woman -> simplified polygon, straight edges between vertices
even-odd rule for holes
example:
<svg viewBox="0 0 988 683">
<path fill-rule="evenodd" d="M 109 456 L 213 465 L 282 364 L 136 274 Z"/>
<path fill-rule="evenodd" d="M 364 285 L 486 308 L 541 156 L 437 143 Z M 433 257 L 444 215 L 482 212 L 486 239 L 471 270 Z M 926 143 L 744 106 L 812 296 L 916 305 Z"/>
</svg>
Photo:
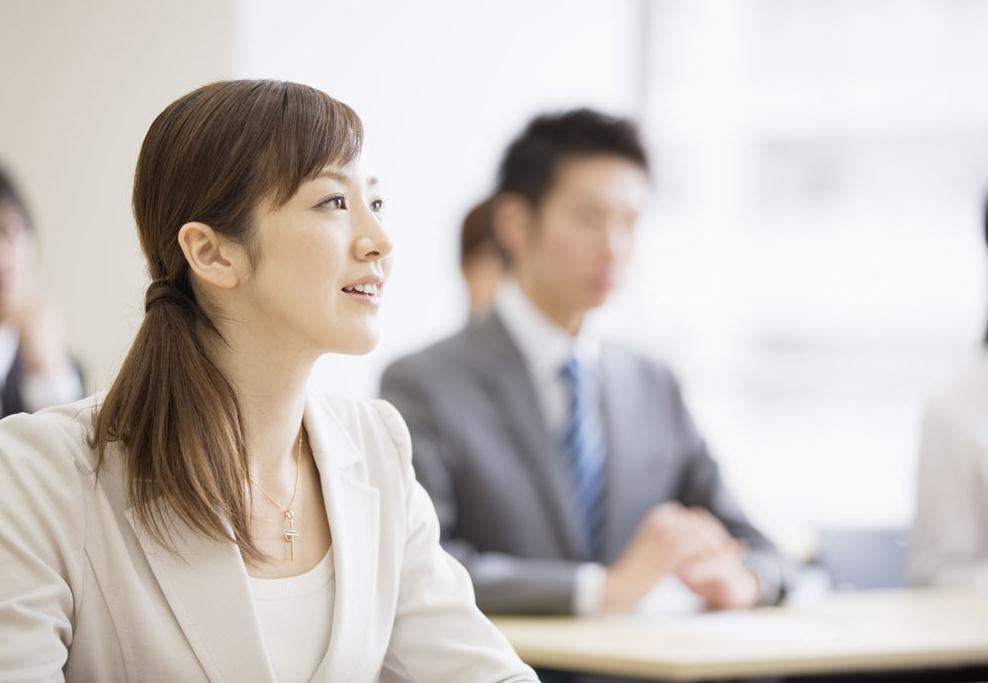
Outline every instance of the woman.
<svg viewBox="0 0 988 683">
<path fill-rule="evenodd" d="M 460 263 L 461 271 L 468 295 L 469 319 L 481 318 L 489 314 L 493 308 L 496 291 L 504 276 L 504 256 L 494 234 L 491 216 L 493 200 L 487 199 L 472 208 L 465 217 L 461 226 L 460 243 Z"/>
<path fill-rule="evenodd" d="M 392 247 L 381 226 L 381 190 L 360 162 L 362 127 L 354 111 L 317 90 L 288 82 L 238 81 L 210 84 L 175 101 L 151 125 L 138 159 L 132 204 L 152 280 L 146 296 L 146 317 L 117 378 L 106 395 L 0 424 L 0 680 L 87 680 L 371 681 L 375 680 L 528 681 L 536 679 L 475 607 L 467 573 L 440 550 L 434 509 L 410 469 L 410 439 L 400 416 L 387 403 L 334 399 L 304 390 L 313 363 L 323 352 L 366 353 L 377 342 L 377 315 Z"/>
<path fill-rule="evenodd" d="M 910 582 L 919 585 L 931 584 L 977 586 L 988 589 L 988 418 L 988 332 L 979 358 L 973 361 L 929 401 L 924 418 L 918 476 L 917 507 L 910 540 L 908 571 Z M 988 202 L 984 210 L 984 237 L 988 243 Z"/>
</svg>

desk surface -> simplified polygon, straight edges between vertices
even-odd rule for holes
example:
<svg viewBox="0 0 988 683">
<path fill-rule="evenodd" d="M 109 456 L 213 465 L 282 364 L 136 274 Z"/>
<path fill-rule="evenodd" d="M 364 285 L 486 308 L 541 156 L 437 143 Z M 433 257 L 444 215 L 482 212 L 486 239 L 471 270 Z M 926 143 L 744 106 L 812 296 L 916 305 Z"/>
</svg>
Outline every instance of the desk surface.
<svg viewBox="0 0 988 683">
<path fill-rule="evenodd" d="M 678 615 L 636 615 L 587 618 L 505 617 L 494 620 L 528 664 L 547 668 L 673 680 L 902 670 L 956 666 L 988 665 L 988 591 L 915 590 L 829 594 L 811 604 L 731 612 Z"/>
</svg>

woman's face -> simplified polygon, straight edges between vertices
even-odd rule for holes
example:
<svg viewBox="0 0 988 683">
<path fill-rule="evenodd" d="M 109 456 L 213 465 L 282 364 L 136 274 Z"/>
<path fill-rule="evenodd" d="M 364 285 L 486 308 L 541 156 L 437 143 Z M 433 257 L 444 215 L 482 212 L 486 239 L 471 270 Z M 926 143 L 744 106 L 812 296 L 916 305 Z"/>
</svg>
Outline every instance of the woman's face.
<svg viewBox="0 0 988 683">
<path fill-rule="evenodd" d="M 266 202 L 254 212 L 256 264 L 244 281 L 243 302 L 253 330 L 305 351 L 362 354 L 374 349 L 379 335 L 378 312 L 389 271 L 392 245 L 382 225 L 383 196 L 377 180 L 359 160 L 345 167 L 329 165 L 317 177 L 304 183 L 285 205 L 275 208 Z"/>
</svg>

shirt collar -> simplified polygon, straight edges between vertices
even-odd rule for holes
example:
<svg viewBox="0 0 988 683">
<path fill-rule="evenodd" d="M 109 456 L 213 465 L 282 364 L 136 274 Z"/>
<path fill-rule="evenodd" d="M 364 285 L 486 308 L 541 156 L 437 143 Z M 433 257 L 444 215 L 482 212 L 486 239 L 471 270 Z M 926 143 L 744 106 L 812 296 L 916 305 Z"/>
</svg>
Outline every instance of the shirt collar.
<svg viewBox="0 0 988 683">
<path fill-rule="evenodd" d="M 495 301 L 495 310 L 520 350 L 533 373 L 541 377 L 549 375 L 556 376 L 567 360 L 575 355 L 581 365 L 595 366 L 599 358 L 600 346 L 598 337 L 589 330 L 586 320 L 577 336 L 572 335 L 552 321 L 533 304 L 513 278 L 507 278 L 499 287 Z"/>
</svg>

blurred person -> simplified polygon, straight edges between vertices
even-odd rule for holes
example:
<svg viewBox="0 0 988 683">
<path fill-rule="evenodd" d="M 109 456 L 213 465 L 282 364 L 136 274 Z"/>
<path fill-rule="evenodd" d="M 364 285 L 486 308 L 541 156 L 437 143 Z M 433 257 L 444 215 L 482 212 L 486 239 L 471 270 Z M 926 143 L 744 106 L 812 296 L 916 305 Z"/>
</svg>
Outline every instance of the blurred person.
<svg viewBox="0 0 988 683">
<path fill-rule="evenodd" d="M 662 579 L 676 579 L 713 609 L 778 603 L 786 591 L 785 562 L 746 517 L 724 483 L 686 407 L 676 379 L 666 366 L 598 336 L 586 323 L 587 313 L 604 304 L 631 254 L 635 227 L 649 195 L 649 165 L 634 124 L 585 109 L 536 117 L 511 144 L 502 161 L 492 215 L 497 237 L 507 256 L 508 276 L 498 292 L 493 315 L 473 321 L 464 331 L 392 364 L 383 375 L 381 392 L 406 418 L 411 432 L 418 475 L 435 502 L 446 548 L 470 570 L 480 607 L 490 613 L 588 614 L 631 610 Z"/>
<path fill-rule="evenodd" d="M 22 412 L 31 412 L 81 398 L 83 391 L 80 371 L 70 358 L 65 341 L 60 316 L 39 291 L 37 238 L 30 214 L 10 175 L 0 169 L 0 417 Z"/>
<path fill-rule="evenodd" d="M 331 397 L 305 387 L 312 367 L 322 353 L 364 354 L 378 342 L 378 308 L 390 268 L 391 243 L 382 225 L 382 188 L 361 160 L 362 125 L 354 110 L 311 87 L 276 81 L 229 81 L 205 86 L 172 102 L 152 123 L 139 154 L 132 199 L 138 230 L 152 280 L 145 297 L 146 316 L 110 391 L 77 403 L 0 421 L 0 680 L 338 681 L 535 681 L 535 676 L 476 607 L 468 574 L 441 549 L 435 510 L 413 474 L 408 429 L 394 408 L 383 402 Z"/>
<path fill-rule="evenodd" d="M 988 419 L 988 331 L 978 356 L 946 383 L 928 402 L 923 420 L 918 472 L 917 505 L 910 538 L 907 570 L 909 581 L 916 585 L 975 585 L 988 589 Z M 988 244 L 988 200 L 983 211 L 983 236 Z"/>
<path fill-rule="evenodd" d="M 473 207 L 468 213 L 462 223 L 460 239 L 460 260 L 461 272 L 468 291 L 469 307 L 469 315 L 471 319 L 480 318 L 489 314 L 493 307 L 496 290 L 504 275 L 504 259 L 494 234 L 491 215 L 492 201 L 488 199 Z"/>
</svg>

